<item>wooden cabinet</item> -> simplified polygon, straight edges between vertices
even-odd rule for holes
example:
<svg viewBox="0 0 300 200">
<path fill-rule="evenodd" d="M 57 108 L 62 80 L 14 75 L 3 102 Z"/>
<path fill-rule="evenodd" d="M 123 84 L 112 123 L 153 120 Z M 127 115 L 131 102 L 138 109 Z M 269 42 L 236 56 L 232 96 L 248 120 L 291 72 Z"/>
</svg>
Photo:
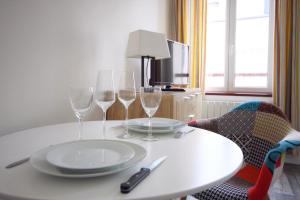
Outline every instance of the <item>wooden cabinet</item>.
<svg viewBox="0 0 300 200">
<path fill-rule="evenodd" d="M 202 97 L 200 90 L 196 89 L 188 89 L 184 92 L 163 92 L 162 98 L 160 106 L 158 110 L 154 116 L 157 117 L 171 118 L 183 121 L 187 121 L 191 119 L 200 117 Z M 123 106 L 118 99 L 110 108 L 107 113 L 107 120 L 123 120 L 125 117 L 125 110 Z M 129 107 L 129 111 L 128 115 L 129 119 L 147 117 L 142 107 L 140 100 L 139 94 L 137 94 L 137 98 Z"/>
</svg>

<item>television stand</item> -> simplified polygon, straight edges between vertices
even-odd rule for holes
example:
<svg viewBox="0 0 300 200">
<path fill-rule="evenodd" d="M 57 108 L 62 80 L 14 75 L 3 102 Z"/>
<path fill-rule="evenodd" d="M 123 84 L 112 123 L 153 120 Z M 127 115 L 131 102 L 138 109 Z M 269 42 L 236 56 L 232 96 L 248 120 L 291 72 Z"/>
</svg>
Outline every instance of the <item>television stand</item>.
<svg viewBox="0 0 300 200">
<path fill-rule="evenodd" d="M 157 111 L 153 117 L 160 117 L 165 118 L 176 119 L 182 121 L 187 121 L 191 120 L 191 118 L 195 119 L 199 119 L 202 113 L 201 109 L 202 95 L 203 94 L 199 89 L 183 88 L 187 91 L 183 92 L 162 92 L 161 101 L 160 105 Z M 129 119 L 139 118 L 143 118 L 147 116 L 141 104 L 140 97 L 140 93 L 137 91 L 136 98 L 133 103 L 129 106 L 128 115 Z M 107 120 L 123 120 L 125 115 L 125 109 L 122 103 L 117 99 L 116 102 L 108 109 L 107 114 Z"/>
</svg>

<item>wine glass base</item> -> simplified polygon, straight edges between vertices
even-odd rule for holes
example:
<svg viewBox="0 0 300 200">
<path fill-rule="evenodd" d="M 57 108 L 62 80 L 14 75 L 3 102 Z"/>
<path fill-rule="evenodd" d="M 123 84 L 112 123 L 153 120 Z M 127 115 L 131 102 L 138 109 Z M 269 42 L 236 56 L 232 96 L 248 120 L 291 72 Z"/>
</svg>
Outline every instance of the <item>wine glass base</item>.
<svg viewBox="0 0 300 200">
<path fill-rule="evenodd" d="M 127 133 L 125 133 L 116 137 L 119 137 L 117 138 L 124 139 L 130 139 L 136 137 L 132 135 Z"/>
<path fill-rule="evenodd" d="M 142 140 L 147 141 L 158 141 L 158 138 L 153 136 L 148 136 L 143 138 L 142 139 Z"/>
</svg>

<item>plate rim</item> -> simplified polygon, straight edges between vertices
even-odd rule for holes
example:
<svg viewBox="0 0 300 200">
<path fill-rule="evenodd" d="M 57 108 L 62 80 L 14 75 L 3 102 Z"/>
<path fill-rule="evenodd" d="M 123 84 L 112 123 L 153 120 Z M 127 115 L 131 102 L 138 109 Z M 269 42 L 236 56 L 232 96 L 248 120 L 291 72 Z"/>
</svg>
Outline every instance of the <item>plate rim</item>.
<svg viewBox="0 0 300 200">
<path fill-rule="evenodd" d="M 69 178 L 89 178 L 94 177 L 103 176 L 120 172 L 129 168 L 133 166 L 142 160 L 147 156 L 147 152 L 145 148 L 140 145 L 133 143 L 125 141 L 113 140 L 110 141 L 117 141 L 125 143 L 132 146 L 132 147 L 135 151 L 135 154 L 133 158 L 126 164 L 125 165 L 115 169 L 108 171 L 92 173 L 74 173 L 70 174 L 68 173 L 64 173 L 54 166 L 50 165 L 46 160 L 45 157 L 47 150 L 51 149 L 52 146 L 47 147 L 33 153 L 30 157 L 29 163 L 34 169 L 41 173 L 58 177 Z M 43 165 L 46 165 L 47 169 L 45 169 Z"/>
<path fill-rule="evenodd" d="M 185 123 L 181 121 L 176 119 L 168 118 L 157 117 L 153 117 L 152 120 L 159 120 L 172 121 L 177 123 L 180 124 Z M 129 119 L 128 122 L 129 123 L 134 121 L 143 120 L 147 121 L 149 118 L 145 118 L 147 117 L 143 118 L 139 118 Z M 138 125 L 138 124 L 135 126 L 144 126 L 142 125 Z M 163 127 L 165 126 L 160 126 Z"/>
<path fill-rule="evenodd" d="M 131 156 L 130 156 L 126 159 L 120 162 L 118 162 L 112 165 L 100 167 L 88 167 L 90 168 L 84 167 L 72 167 L 64 165 L 61 165 L 57 163 L 53 162 L 49 160 L 49 154 L 51 154 L 51 152 L 58 150 L 56 149 L 66 145 L 70 145 L 78 143 L 100 142 L 109 142 L 116 143 L 114 140 L 80 140 L 78 141 L 74 141 L 57 144 L 52 146 L 51 150 L 48 151 L 46 155 L 46 161 L 50 164 L 56 167 L 60 168 L 64 170 L 80 171 L 89 170 L 104 170 L 110 168 L 114 168 L 127 162 L 132 158 L 133 158 L 135 153 L 132 147 L 131 147 L 127 144 L 125 144 L 121 143 L 121 145 L 125 147 L 126 148 L 130 151 L 131 151 Z M 121 142 L 117 142 L 118 143 L 119 143 Z"/>
<path fill-rule="evenodd" d="M 183 122 L 179 120 L 168 118 L 160 118 L 156 117 L 152 119 L 165 120 L 175 121 L 179 123 L 179 125 L 175 127 L 177 128 L 171 129 L 152 129 L 152 133 L 169 133 L 174 132 L 179 129 L 184 127 L 185 126 L 187 125 Z M 148 130 L 144 129 L 139 129 L 137 124 L 137 126 L 132 126 L 128 125 L 128 129 L 135 132 L 142 133 L 148 133 Z M 134 120 L 146 120 L 149 118 L 137 118 L 133 119 L 129 119 L 133 121 Z"/>
</svg>

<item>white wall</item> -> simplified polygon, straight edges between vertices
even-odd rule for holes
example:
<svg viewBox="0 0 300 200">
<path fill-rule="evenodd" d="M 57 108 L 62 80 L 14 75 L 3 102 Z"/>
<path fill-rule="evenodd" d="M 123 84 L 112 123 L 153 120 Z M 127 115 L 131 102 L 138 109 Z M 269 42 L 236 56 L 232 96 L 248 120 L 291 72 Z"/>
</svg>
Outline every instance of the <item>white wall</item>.
<svg viewBox="0 0 300 200">
<path fill-rule="evenodd" d="M 89 83 L 93 85 L 96 77 L 96 71 L 101 68 L 112 68 L 117 70 L 127 66 L 136 71 L 137 85 L 140 85 L 140 61 L 133 59 L 129 60 L 124 56 L 129 32 L 139 29 L 144 29 L 169 34 L 169 0 L 0 0 L 0 135 L 24 129 L 51 124 L 75 121 L 67 96 L 67 84 L 69 80 L 80 80 L 85 84 Z M 93 115 L 100 115 L 98 110 Z"/>
</svg>

